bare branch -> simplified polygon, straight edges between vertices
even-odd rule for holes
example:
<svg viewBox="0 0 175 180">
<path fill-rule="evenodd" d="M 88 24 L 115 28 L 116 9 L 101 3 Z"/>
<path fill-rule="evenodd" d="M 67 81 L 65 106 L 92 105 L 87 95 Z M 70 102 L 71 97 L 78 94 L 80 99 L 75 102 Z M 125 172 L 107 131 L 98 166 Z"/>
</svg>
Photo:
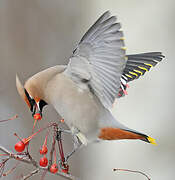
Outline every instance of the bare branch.
<svg viewBox="0 0 175 180">
<path fill-rule="evenodd" d="M 27 175 L 22 177 L 21 180 L 25 180 L 29 178 L 38 173 L 40 169 L 38 168 L 32 171 Z"/>
<path fill-rule="evenodd" d="M 55 144 L 56 142 L 55 138 L 56 134 L 55 136 L 55 131 L 54 129 L 53 140 L 52 145 L 50 153 L 49 164 L 48 168 L 50 168 L 52 164 L 53 159 L 53 155 L 55 148 Z M 54 128 L 55 128 L 55 127 L 54 126 Z"/>
<path fill-rule="evenodd" d="M 140 171 L 132 170 L 126 169 L 122 169 L 116 168 L 118 169 L 113 169 L 113 171 L 124 171 L 136 173 L 142 174 L 144 176 L 149 180 L 152 180 L 148 177 L 149 176 L 144 173 Z"/>
<path fill-rule="evenodd" d="M 9 155 L 12 154 L 11 152 L 6 149 L 6 148 L 1 145 L 0 146 L 0 150 L 5 153 Z"/>
<path fill-rule="evenodd" d="M 3 176 L 6 176 L 11 173 L 16 169 L 20 162 L 21 161 L 18 161 L 15 166 L 11 168 L 11 169 L 4 173 L 3 172 Z"/>
<path fill-rule="evenodd" d="M 15 159 L 15 160 L 23 162 L 23 163 L 32 164 L 36 169 L 32 171 L 32 172 L 27 175 L 21 178 L 23 179 L 20 180 L 25 180 L 25 178 L 28 178 L 34 175 L 35 174 L 36 174 L 41 170 L 46 170 L 50 173 L 51 173 L 47 167 L 46 168 L 40 167 L 36 161 L 32 159 L 31 160 L 31 155 L 29 159 L 29 155 L 28 153 L 20 155 L 21 154 L 14 154 L 10 151 L 6 149 L 6 148 L 1 145 L 0 146 L 0 152 L 1 150 L 4 154 L 5 153 L 9 155 L 8 161 L 10 159 Z M 71 180 L 78 180 L 78 178 L 73 176 L 72 175 L 60 172 L 58 172 L 53 175 L 57 175 L 65 178 Z"/>
<path fill-rule="evenodd" d="M 1 151 L 9 155 L 9 158 L 15 159 L 19 161 L 25 162 L 26 163 L 31 164 L 31 161 L 26 159 L 26 158 L 23 157 L 24 155 L 13 154 L 12 152 L 8 150 L 4 147 L 1 145 L 0 146 L 0 151 Z"/>
</svg>

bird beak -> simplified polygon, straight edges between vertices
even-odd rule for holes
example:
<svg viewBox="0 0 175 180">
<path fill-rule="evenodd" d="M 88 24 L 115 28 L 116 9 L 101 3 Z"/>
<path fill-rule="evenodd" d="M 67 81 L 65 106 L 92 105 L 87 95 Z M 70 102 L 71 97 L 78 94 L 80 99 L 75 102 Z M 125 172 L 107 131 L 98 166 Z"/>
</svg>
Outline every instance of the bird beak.
<svg viewBox="0 0 175 180">
<path fill-rule="evenodd" d="M 34 123 L 32 131 L 34 131 L 37 121 L 38 121 L 42 119 L 42 112 L 39 107 L 39 101 L 35 103 L 37 104 L 34 105 L 33 114 L 32 115 L 34 119 Z"/>
</svg>

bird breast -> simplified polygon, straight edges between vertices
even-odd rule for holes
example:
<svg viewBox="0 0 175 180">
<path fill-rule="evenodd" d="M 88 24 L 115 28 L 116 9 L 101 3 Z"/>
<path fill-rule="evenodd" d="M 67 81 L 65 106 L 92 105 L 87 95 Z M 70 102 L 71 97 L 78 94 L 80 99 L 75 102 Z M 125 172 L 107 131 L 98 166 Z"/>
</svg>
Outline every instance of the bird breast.
<svg viewBox="0 0 175 180">
<path fill-rule="evenodd" d="M 93 95 L 89 90 L 88 88 L 78 86 L 77 84 L 68 77 L 62 73 L 57 75 L 48 83 L 45 93 L 49 103 L 53 105 L 56 110 L 64 119 L 66 123 L 69 127 L 70 128 L 74 127 L 81 131 L 84 135 L 92 134 L 98 130 L 98 123 L 100 116 L 100 111 L 101 107 L 100 106 Z"/>
</svg>

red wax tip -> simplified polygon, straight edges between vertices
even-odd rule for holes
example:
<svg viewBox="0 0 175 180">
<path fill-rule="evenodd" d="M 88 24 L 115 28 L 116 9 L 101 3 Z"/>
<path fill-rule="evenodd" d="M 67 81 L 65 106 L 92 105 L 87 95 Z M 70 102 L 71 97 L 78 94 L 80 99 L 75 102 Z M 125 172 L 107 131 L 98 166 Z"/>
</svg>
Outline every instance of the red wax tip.
<svg viewBox="0 0 175 180">
<path fill-rule="evenodd" d="M 58 167 L 57 164 L 53 163 L 55 164 L 52 164 L 50 168 L 50 172 L 55 173 L 58 171 Z"/>
<path fill-rule="evenodd" d="M 40 114 L 41 113 L 37 113 L 32 117 L 36 120 L 41 120 L 42 118 Z"/>
<path fill-rule="evenodd" d="M 118 96 L 122 96 L 119 92 L 118 95 Z"/>
<path fill-rule="evenodd" d="M 131 88 L 130 87 L 127 83 L 126 86 L 127 88 Z"/>
<path fill-rule="evenodd" d="M 128 95 L 127 91 L 125 90 L 123 91 L 125 95 Z"/>
<path fill-rule="evenodd" d="M 62 122 L 60 123 L 64 123 L 64 119 L 59 120 Z"/>
</svg>

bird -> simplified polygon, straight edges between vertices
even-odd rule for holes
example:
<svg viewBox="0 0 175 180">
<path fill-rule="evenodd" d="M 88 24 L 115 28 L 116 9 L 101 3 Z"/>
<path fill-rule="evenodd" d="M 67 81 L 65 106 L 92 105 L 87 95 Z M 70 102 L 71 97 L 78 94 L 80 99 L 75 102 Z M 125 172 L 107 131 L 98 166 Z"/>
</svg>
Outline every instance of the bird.
<svg viewBox="0 0 175 180">
<path fill-rule="evenodd" d="M 93 142 L 105 140 L 115 140 L 130 139 L 141 140 L 149 143 L 156 144 L 155 139 L 145 134 L 130 128 L 121 123 L 112 115 L 111 110 L 115 101 L 123 97 L 127 94 L 128 83 L 134 80 L 138 79 L 142 76 L 164 58 L 161 52 L 149 52 L 137 54 L 126 55 L 126 49 L 124 41 L 125 40 L 123 32 L 121 29 L 121 24 L 117 21 L 117 17 L 111 15 L 110 10 L 103 13 L 84 35 L 74 50 L 67 65 L 57 65 L 41 71 L 30 77 L 23 85 L 19 79 L 18 75 L 16 75 L 16 85 L 18 93 L 27 104 L 32 112 L 32 116 L 35 116 L 37 112 L 42 116 L 43 107 L 47 105 L 52 105 L 61 117 L 63 118 L 76 142 L 82 145 L 87 145 Z"/>
</svg>

